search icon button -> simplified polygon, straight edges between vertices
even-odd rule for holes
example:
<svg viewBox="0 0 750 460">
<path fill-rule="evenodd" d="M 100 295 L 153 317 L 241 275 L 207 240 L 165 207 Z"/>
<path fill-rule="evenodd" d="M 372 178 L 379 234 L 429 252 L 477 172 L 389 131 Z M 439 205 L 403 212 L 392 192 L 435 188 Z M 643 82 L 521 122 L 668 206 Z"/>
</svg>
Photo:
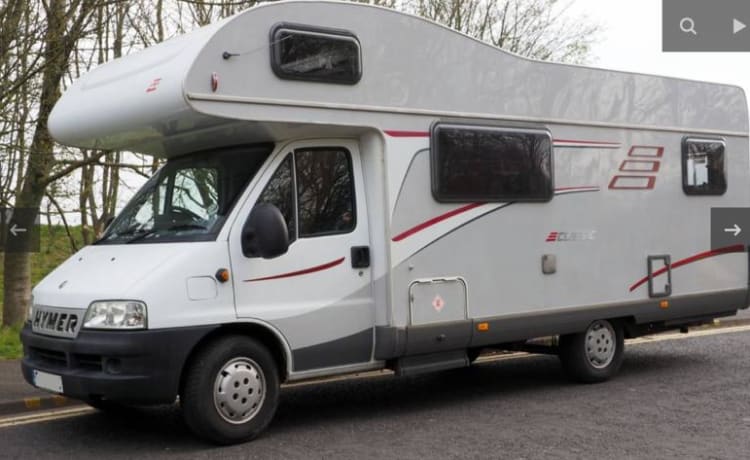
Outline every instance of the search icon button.
<svg viewBox="0 0 750 460">
<path fill-rule="evenodd" d="M 694 20 L 690 17 L 685 17 L 680 20 L 680 28 L 682 32 L 686 33 L 690 33 L 694 35 L 698 35 L 695 29 L 695 24 Z"/>
</svg>

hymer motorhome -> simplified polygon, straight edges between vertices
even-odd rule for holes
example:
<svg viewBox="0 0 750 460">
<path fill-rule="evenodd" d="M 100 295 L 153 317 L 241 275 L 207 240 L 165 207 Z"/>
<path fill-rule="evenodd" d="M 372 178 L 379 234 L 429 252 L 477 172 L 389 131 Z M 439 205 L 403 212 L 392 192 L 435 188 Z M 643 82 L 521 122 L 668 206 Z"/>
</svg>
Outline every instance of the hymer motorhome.
<svg viewBox="0 0 750 460">
<path fill-rule="evenodd" d="M 523 350 L 529 339 L 557 336 L 563 369 L 575 379 L 593 383 L 613 376 L 622 362 L 624 338 L 706 322 L 748 306 L 748 254 L 742 244 L 711 248 L 708 223 L 711 207 L 750 207 L 747 106 L 743 91 L 737 87 L 536 61 L 516 56 L 420 17 L 362 4 L 321 1 L 289 1 L 263 4 L 201 29 L 100 66 L 76 82 L 55 106 L 48 127 L 59 143 L 91 149 L 115 149 L 149 154 L 167 161 L 121 211 L 98 242 L 77 252 L 35 287 L 29 322 L 22 332 L 24 377 L 36 386 L 108 409 L 119 404 L 180 403 L 187 423 L 199 436 L 224 444 L 256 437 L 273 418 L 282 383 L 388 367 L 401 375 L 468 366 L 484 348 Z"/>
</svg>

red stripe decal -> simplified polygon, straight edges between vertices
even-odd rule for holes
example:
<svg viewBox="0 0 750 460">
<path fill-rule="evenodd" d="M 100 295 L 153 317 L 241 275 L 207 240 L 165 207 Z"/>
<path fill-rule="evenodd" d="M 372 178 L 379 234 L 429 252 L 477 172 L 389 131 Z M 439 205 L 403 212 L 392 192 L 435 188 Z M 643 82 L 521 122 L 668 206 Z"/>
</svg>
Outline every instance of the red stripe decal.
<svg viewBox="0 0 750 460">
<path fill-rule="evenodd" d="M 582 140 L 557 139 L 554 139 L 553 142 L 559 143 L 563 143 L 586 144 L 596 144 L 607 145 L 618 146 L 621 144 L 617 142 L 600 141 Z"/>
<path fill-rule="evenodd" d="M 658 172 L 660 168 L 660 162 L 655 160 L 623 160 L 620 166 L 619 171 L 624 172 L 638 172 L 645 173 Z M 646 164 L 650 165 L 650 169 L 643 169 L 633 165 L 635 164 Z"/>
<path fill-rule="evenodd" d="M 341 258 L 331 262 L 324 264 L 292 272 L 276 275 L 263 277 L 244 280 L 244 282 L 252 282 L 279 279 L 303 275 L 325 270 L 339 265 L 345 260 L 345 257 L 341 257 Z"/>
<path fill-rule="evenodd" d="M 417 233 L 431 226 L 450 218 L 462 213 L 481 206 L 484 203 L 472 203 L 459 208 L 458 208 L 435 217 L 411 228 L 399 234 L 392 238 L 392 241 L 397 242 L 407 238 L 412 235 Z"/>
<path fill-rule="evenodd" d="M 411 228 L 393 237 L 392 241 L 396 242 L 401 241 L 431 226 L 450 218 L 462 213 L 476 208 L 486 203 L 472 203 L 461 207 L 435 217 Z M 555 193 L 561 192 L 582 191 L 599 191 L 599 186 L 580 186 L 578 187 L 567 187 L 555 189 Z"/>
<path fill-rule="evenodd" d="M 649 190 L 654 189 L 656 177 L 654 176 L 619 175 L 615 175 L 611 180 L 608 188 L 612 190 Z M 620 180 L 641 180 L 642 183 L 638 185 L 617 185 Z"/>
<path fill-rule="evenodd" d="M 429 137 L 429 132 L 417 131 L 412 131 L 390 130 L 383 131 L 388 135 L 392 137 Z"/>
<path fill-rule="evenodd" d="M 653 146 L 635 145 L 630 148 L 628 153 L 628 157 L 649 158 L 659 158 L 663 156 L 664 151 L 664 147 L 660 146 Z M 654 152 L 653 154 L 649 154 L 641 153 L 639 154 L 635 153 L 639 150 L 650 150 Z"/>
<path fill-rule="evenodd" d="M 696 254 L 687 258 L 679 260 L 671 264 L 671 269 L 675 269 L 688 264 L 712 257 L 730 253 L 736 253 L 745 251 L 744 245 L 739 244 L 703 252 Z M 638 281 L 629 288 L 630 293 L 637 288 L 648 281 L 649 277 L 647 276 Z M 652 274 L 652 278 L 663 274 L 667 272 L 667 268 L 665 267 L 656 271 Z"/>
</svg>

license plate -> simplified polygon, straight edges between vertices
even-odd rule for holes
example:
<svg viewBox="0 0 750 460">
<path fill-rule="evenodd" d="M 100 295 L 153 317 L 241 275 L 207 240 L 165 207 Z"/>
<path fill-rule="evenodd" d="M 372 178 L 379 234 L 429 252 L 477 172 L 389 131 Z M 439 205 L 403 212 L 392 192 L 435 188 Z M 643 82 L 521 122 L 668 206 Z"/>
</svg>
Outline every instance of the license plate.
<svg viewBox="0 0 750 460">
<path fill-rule="evenodd" d="M 50 391 L 57 393 L 63 393 L 63 387 L 62 380 L 61 376 L 56 375 L 36 370 L 33 371 L 34 382 L 35 386 Z"/>
</svg>

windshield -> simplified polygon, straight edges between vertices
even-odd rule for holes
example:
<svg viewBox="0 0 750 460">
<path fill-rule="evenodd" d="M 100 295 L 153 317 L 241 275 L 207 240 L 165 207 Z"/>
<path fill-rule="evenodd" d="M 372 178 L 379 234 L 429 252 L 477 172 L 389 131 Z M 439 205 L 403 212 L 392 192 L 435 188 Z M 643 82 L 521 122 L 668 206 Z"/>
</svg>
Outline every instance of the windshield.
<svg viewBox="0 0 750 460">
<path fill-rule="evenodd" d="M 207 241 L 215 238 L 238 196 L 268 156 L 272 148 L 255 146 L 194 154 L 168 161 L 142 188 L 109 227 L 97 244 L 147 243 L 189 241 Z"/>
</svg>

